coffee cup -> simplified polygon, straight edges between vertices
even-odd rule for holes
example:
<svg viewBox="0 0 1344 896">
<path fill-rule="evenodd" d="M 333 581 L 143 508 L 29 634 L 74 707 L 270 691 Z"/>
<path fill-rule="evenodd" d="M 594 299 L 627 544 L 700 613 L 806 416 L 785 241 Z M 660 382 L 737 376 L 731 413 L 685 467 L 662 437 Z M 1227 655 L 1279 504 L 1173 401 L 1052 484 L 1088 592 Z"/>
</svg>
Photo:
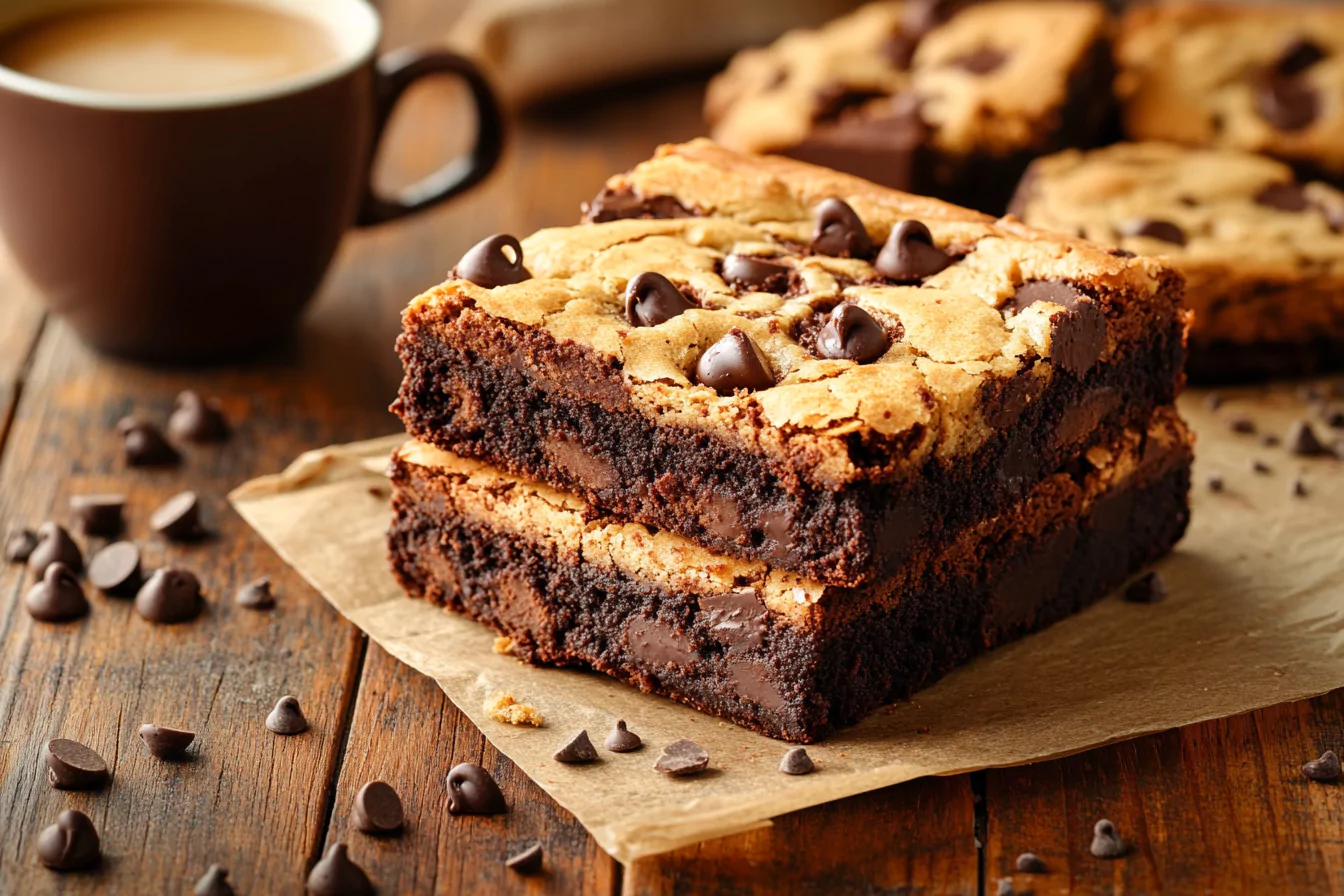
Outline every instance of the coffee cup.
<svg viewBox="0 0 1344 896">
<path fill-rule="evenodd" d="M 87 342 L 104 351 L 146 361 L 201 362 L 231 358 L 262 347 L 290 331 L 318 286 L 345 231 L 414 214 L 460 193 L 483 179 L 498 161 L 502 143 L 501 111 L 481 71 L 466 58 L 443 50 L 402 50 L 376 59 L 381 20 L 365 0 L 160 0 L 152 4 L 113 0 L 8 0 L 0 16 L 0 230 L 19 265 L 50 304 Z M 372 186 L 371 171 L 378 142 L 397 99 L 420 77 L 446 74 L 460 79 L 470 91 L 478 123 L 472 150 L 396 196 L 379 195 Z M 271 17 L 270 23 L 230 18 L 236 15 Z"/>
</svg>

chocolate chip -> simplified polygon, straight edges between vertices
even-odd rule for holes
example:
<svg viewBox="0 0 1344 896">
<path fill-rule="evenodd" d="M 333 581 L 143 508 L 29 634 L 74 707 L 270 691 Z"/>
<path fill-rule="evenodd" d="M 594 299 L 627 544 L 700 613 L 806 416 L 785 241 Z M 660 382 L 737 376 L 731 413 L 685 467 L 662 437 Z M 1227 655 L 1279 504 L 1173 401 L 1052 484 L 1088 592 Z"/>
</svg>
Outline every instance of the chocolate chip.
<svg viewBox="0 0 1344 896">
<path fill-rule="evenodd" d="M 815 765 L 813 761 L 808 755 L 805 749 L 801 747 L 796 747 L 787 751 L 782 758 L 779 768 L 782 773 L 793 776 L 810 774 L 815 771 Z"/>
<path fill-rule="evenodd" d="M 1087 298 L 1086 294 L 1066 281 L 1060 280 L 1038 280 L 1024 283 L 1017 288 L 1009 306 L 1014 312 L 1020 312 L 1037 302 L 1043 301 L 1069 308 L 1074 307 L 1080 299 Z"/>
<path fill-rule="evenodd" d="M 598 754 L 590 739 L 586 730 L 581 730 L 576 734 L 563 746 L 553 754 L 553 758 L 559 762 L 569 764 L 579 764 L 591 762 L 598 759 Z"/>
<path fill-rule="evenodd" d="M 14 562 L 23 563 L 27 561 L 38 544 L 38 537 L 33 531 L 26 528 L 21 528 L 10 533 L 6 541 L 4 556 L 7 562 Z"/>
<path fill-rule="evenodd" d="M 774 379 L 768 363 L 752 339 L 738 328 L 734 328 L 703 352 L 697 363 L 695 373 L 697 382 L 712 388 L 721 395 L 731 394 L 738 389 L 749 391 L 768 388 L 774 385 Z"/>
<path fill-rule="evenodd" d="M 1332 428 L 1344 428 L 1344 405 L 1334 405 L 1326 407 L 1321 410 L 1321 416 L 1326 425 Z"/>
<path fill-rule="evenodd" d="M 642 197 L 630 188 L 604 188 L 591 203 L 587 203 L 582 210 L 585 220 L 594 223 L 625 219 L 675 219 L 695 216 L 694 212 L 688 209 L 673 197 L 664 195 L 648 197 Z"/>
<path fill-rule="evenodd" d="M 995 896 L 1017 896 L 1011 879 L 1007 878 L 1000 878 L 997 883 Z"/>
<path fill-rule="evenodd" d="M 1122 235 L 1128 237 L 1142 236 L 1182 246 L 1186 244 L 1186 237 L 1182 229 L 1177 225 L 1169 221 L 1152 219 L 1136 219 L 1125 223 L 1119 228 Z"/>
<path fill-rule="evenodd" d="M 722 278 L 726 281 L 740 287 L 754 291 L 783 295 L 788 289 L 791 270 L 788 266 L 748 255 L 730 254 L 724 260 L 722 266 Z"/>
<path fill-rule="evenodd" d="M 815 122 L 832 122 L 840 118 L 846 113 L 889 95 L 886 91 L 880 90 L 857 89 L 845 83 L 836 82 L 825 85 L 816 90 L 813 96 L 812 116 Z"/>
<path fill-rule="evenodd" d="M 198 497 L 195 492 L 185 491 L 174 496 L 154 511 L 150 516 L 149 523 L 152 530 L 171 541 L 184 542 L 199 539 L 203 533 L 200 518 L 200 506 Z"/>
<path fill-rule="evenodd" d="M 193 889 L 193 896 L 235 896 L 235 892 L 227 880 L 228 872 L 218 864 L 214 864 L 198 879 Z"/>
<path fill-rule="evenodd" d="M 816 346 L 818 354 L 825 358 L 851 360 L 861 364 L 873 361 L 885 354 L 890 346 L 890 341 L 885 330 L 867 311 L 852 303 L 845 303 L 835 307 L 827 317 L 827 321 L 817 333 Z"/>
<path fill-rule="evenodd" d="M 1128 602 L 1134 603 L 1151 604 L 1163 602 L 1167 595 L 1167 587 L 1163 578 L 1157 572 L 1149 572 L 1128 585 L 1124 592 L 1124 599 Z"/>
<path fill-rule="evenodd" d="M 629 280 L 625 294 L 625 317 L 632 325 L 638 327 L 659 325 L 696 306 L 672 283 L 664 275 L 654 272 L 644 272 Z"/>
<path fill-rule="evenodd" d="M 148 621 L 159 624 L 176 624 L 191 621 L 199 615 L 202 602 L 199 580 L 194 574 L 184 569 L 171 567 L 157 570 L 138 591 L 135 600 L 135 608 L 138 614 Z"/>
<path fill-rule="evenodd" d="M 1254 434 L 1257 430 L 1254 420 L 1248 416 L 1244 415 L 1237 415 L 1228 419 L 1227 423 L 1228 427 L 1232 432 L 1240 434 Z"/>
<path fill-rule="evenodd" d="M 1328 52 L 1318 44 L 1306 37 L 1298 36 L 1285 47 L 1274 64 L 1275 71 L 1283 75 L 1294 76 L 1302 73 L 1327 57 Z"/>
<path fill-rule="evenodd" d="M 58 816 L 56 823 L 44 829 L 38 837 L 37 854 L 40 862 L 48 868 L 59 871 L 82 870 L 97 864 L 100 858 L 100 841 L 97 831 L 92 822 L 85 814 L 76 810 L 64 810 Z"/>
<path fill-rule="evenodd" d="M 177 440 L 198 443 L 214 443 L 226 441 L 230 434 L 230 428 L 217 399 L 205 399 L 194 391 L 186 390 L 177 395 L 174 412 L 169 417 L 168 434 Z"/>
<path fill-rule="evenodd" d="M 872 241 L 862 221 L 852 207 L 839 198 L 832 197 L 824 200 L 816 207 L 816 224 L 810 247 L 814 253 L 838 257 L 869 258 L 873 250 Z"/>
<path fill-rule="evenodd" d="M 1276 447 L 1281 444 L 1281 439 L 1276 435 L 1271 433 L 1262 434 L 1260 441 L 1261 445 L 1267 447 Z"/>
<path fill-rule="evenodd" d="M 52 787 L 63 790 L 91 790 L 104 786 L 109 780 L 108 766 L 103 758 L 94 750 L 79 742 L 58 737 L 47 742 L 44 748 L 44 759 L 48 768 L 48 781 Z"/>
<path fill-rule="evenodd" d="M 653 767 L 656 770 L 672 776 L 686 776 L 698 774 L 708 768 L 709 754 L 696 743 L 688 739 L 680 739 L 667 745 Z"/>
<path fill-rule="evenodd" d="M 527 281 L 532 276 L 523 264 L 523 253 L 520 243 L 515 237 L 505 234 L 497 234 L 481 241 L 467 251 L 452 271 L 451 276 L 469 281 L 480 287 L 490 289 Z M 506 248 L 512 252 L 512 259 L 504 252 Z"/>
<path fill-rule="evenodd" d="M 128 416 L 118 423 L 117 429 L 123 440 L 123 452 L 128 465 L 136 467 L 149 467 L 172 466 L 180 463 L 181 455 L 153 424 Z"/>
<path fill-rule="evenodd" d="M 93 556 L 88 565 L 88 576 L 90 583 L 103 592 L 115 596 L 133 596 L 143 583 L 140 549 L 131 542 L 121 541 L 107 546 Z"/>
<path fill-rule="evenodd" d="M 1035 854 L 1031 852 L 1024 852 L 1018 856 L 1015 863 L 1015 867 L 1018 872 L 1027 873 L 1046 873 L 1047 869 L 1045 863 Z"/>
<path fill-rule="evenodd" d="M 727 646 L 730 653 L 747 650 L 762 645 L 768 624 L 769 611 L 753 589 L 741 589 L 723 593 L 701 596 L 697 603 L 705 615 L 708 628 L 715 640 Z M 773 529 L 770 519 L 775 515 L 767 513 L 766 530 Z"/>
<path fill-rule="evenodd" d="M 1300 78 L 1270 72 L 1257 79 L 1253 87 L 1255 108 L 1263 119 L 1278 130 L 1289 132 L 1301 130 L 1312 124 L 1318 117 L 1320 110 L 1320 95 L 1312 86 Z"/>
<path fill-rule="evenodd" d="M 290 736 L 299 734 L 307 730 L 309 726 L 297 698 L 289 694 L 279 699 L 265 721 L 266 727 L 275 734 L 283 736 Z"/>
<path fill-rule="evenodd" d="M 909 68 L 915 51 L 918 45 L 918 37 L 903 30 L 899 30 L 883 41 L 877 52 L 895 68 L 902 71 Z"/>
<path fill-rule="evenodd" d="M 637 751 L 643 747 L 642 739 L 636 734 L 628 730 L 625 720 L 619 718 L 611 732 L 605 740 L 604 744 L 607 750 L 617 753 L 625 753 Z"/>
<path fill-rule="evenodd" d="M 1251 463 L 1251 470 L 1258 474 L 1267 475 L 1272 473 L 1272 468 L 1262 461 L 1258 459 L 1254 459 Z"/>
<path fill-rule="evenodd" d="M 1306 211 L 1311 205 L 1302 186 L 1296 183 L 1279 183 L 1268 185 L 1256 195 L 1255 200 L 1257 204 L 1278 210 L 1296 213 Z"/>
<path fill-rule="evenodd" d="M 1222 492 L 1225 487 L 1224 477 L 1218 473 L 1212 473 L 1207 477 L 1206 482 L 1208 489 L 1213 492 Z"/>
<path fill-rule="evenodd" d="M 1311 780 L 1327 782 L 1339 779 L 1344 772 L 1341 767 L 1341 761 L 1334 751 L 1327 750 L 1319 758 L 1305 763 L 1301 768 L 1302 773 Z"/>
<path fill-rule="evenodd" d="M 1224 403 L 1224 399 L 1222 395 L 1216 392 L 1212 392 L 1205 396 L 1204 403 L 1205 407 L 1211 411 L 1216 411 L 1220 409 Z"/>
<path fill-rule="evenodd" d="M 46 522 L 40 526 L 37 532 L 37 543 L 27 559 L 28 570 L 36 576 L 41 577 L 50 564 L 60 562 L 76 573 L 83 568 L 83 556 L 78 546 L 64 528 L 53 522 Z"/>
<path fill-rule="evenodd" d="M 505 866 L 510 870 L 522 875 L 531 875 L 539 873 L 543 866 L 543 851 L 540 843 L 536 843 L 521 852 L 510 857 L 505 862 Z"/>
<path fill-rule="evenodd" d="M 238 606 L 248 609 L 259 610 L 264 610 L 273 608 L 275 604 L 270 578 L 263 577 L 245 585 L 236 593 L 235 602 Z"/>
<path fill-rule="evenodd" d="M 1287 438 L 1287 447 L 1290 453 L 1297 456 L 1308 457 L 1333 456 L 1334 452 L 1318 438 L 1308 421 L 1299 421 L 1294 424 Z"/>
<path fill-rule="evenodd" d="M 1138 257 L 1137 254 L 1131 251 L 1120 248 L 1112 248 L 1107 250 L 1107 254 L 1117 258 L 1130 259 Z"/>
<path fill-rule="evenodd" d="M 337 841 L 315 865 L 307 878 L 305 889 L 308 896 L 375 896 L 376 889 L 363 869 L 349 858 L 347 844 Z"/>
<path fill-rule="evenodd" d="M 1071 309 L 1057 313 L 1051 317 L 1052 329 L 1051 360 L 1063 369 L 1080 377 L 1084 375 L 1099 361 L 1106 344 L 1107 332 L 1107 322 L 1104 314 L 1093 300 L 1080 298 Z"/>
<path fill-rule="evenodd" d="M 894 227 L 878 255 L 874 267 L 877 272 L 888 279 L 901 283 L 914 283 L 943 270 L 952 264 L 952 259 L 934 245 L 933 237 L 926 225 L 916 220 L 904 220 Z"/>
<path fill-rule="evenodd" d="M 1294 479 L 1291 485 L 1291 495 L 1295 497 L 1304 497 L 1308 496 L 1308 490 L 1304 481 L 1300 479 Z"/>
<path fill-rule="evenodd" d="M 81 585 L 73 572 L 64 563 L 56 562 L 48 565 L 44 571 L 42 579 L 31 587 L 25 597 L 25 608 L 33 618 L 46 622 L 66 622 L 82 617 L 88 613 L 89 605 Z"/>
<path fill-rule="evenodd" d="M 139 736 L 154 756 L 160 759 L 171 759 L 180 757 L 197 737 L 194 732 L 147 723 L 141 725 L 138 731 Z"/>
<path fill-rule="evenodd" d="M 356 829 L 366 834 L 377 835 L 391 834 L 399 831 L 404 827 L 405 819 L 403 804 L 396 790 L 390 785 L 381 781 L 372 781 L 364 785 L 356 794 L 352 812 L 352 820 Z"/>
<path fill-rule="evenodd" d="M 1101 819 L 1094 825 L 1094 836 L 1090 846 L 1090 853 L 1097 858 L 1114 859 L 1124 856 L 1128 849 L 1112 822 L 1106 819 Z"/>
<path fill-rule="evenodd" d="M 447 785 L 449 793 L 449 812 L 453 815 L 493 815 L 507 812 L 508 808 L 502 793 L 494 780 L 484 768 L 475 763 L 463 762 L 452 768 L 447 777 Z"/>
<path fill-rule="evenodd" d="M 986 46 L 982 46 L 973 52 L 960 56 L 953 60 L 952 64 L 970 73 L 981 76 L 986 75 L 1002 67 L 1008 59 L 1008 54 L 998 49 Z"/>
<path fill-rule="evenodd" d="M 122 531 L 124 524 L 123 512 L 126 500 L 124 495 L 104 494 L 72 496 L 70 500 L 71 511 L 78 524 L 80 531 L 89 536 L 114 537 Z"/>
</svg>

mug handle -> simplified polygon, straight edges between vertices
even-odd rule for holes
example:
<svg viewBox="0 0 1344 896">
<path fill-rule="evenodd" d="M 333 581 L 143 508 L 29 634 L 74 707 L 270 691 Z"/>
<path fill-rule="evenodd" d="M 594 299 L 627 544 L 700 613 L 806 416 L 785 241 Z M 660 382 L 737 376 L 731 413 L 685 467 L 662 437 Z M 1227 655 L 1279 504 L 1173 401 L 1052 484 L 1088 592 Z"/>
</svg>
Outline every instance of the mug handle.
<svg viewBox="0 0 1344 896">
<path fill-rule="evenodd" d="M 356 225 L 361 227 L 383 223 L 424 210 L 450 198 L 478 183 L 487 176 L 499 161 L 503 145 L 503 115 L 493 90 L 477 65 L 459 54 L 444 50 L 405 48 L 379 58 L 376 75 L 377 121 L 364 194 Z M 376 192 L 372 184 L 372 171 L 376 150 L 394 108 L 407 89 L 420 78 L 436 74 L 449 74 L 459 77 L 470 90 L 476 111 L 477 129 L 475 144 L 469 153 L 449 162 L 433 173 L 405 188 L 397 196 L 387 197 Z"/>
</svg>

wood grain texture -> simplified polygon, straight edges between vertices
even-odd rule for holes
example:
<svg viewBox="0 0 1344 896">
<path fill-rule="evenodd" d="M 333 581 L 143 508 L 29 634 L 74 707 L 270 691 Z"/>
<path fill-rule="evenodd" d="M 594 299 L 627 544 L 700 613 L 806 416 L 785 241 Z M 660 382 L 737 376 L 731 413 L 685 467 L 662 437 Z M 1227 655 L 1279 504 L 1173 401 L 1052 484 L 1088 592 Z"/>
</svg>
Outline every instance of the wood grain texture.
<svg viewBox="0 0 1344 896">
<path fill-rule="evenodd" d="M 39 337 L 44 319 L 42 304 L 31 286 L 22 275 L 2 239 L 0 239 L 0 449 L 4 444 L 23 376 Z"/>
</svg>

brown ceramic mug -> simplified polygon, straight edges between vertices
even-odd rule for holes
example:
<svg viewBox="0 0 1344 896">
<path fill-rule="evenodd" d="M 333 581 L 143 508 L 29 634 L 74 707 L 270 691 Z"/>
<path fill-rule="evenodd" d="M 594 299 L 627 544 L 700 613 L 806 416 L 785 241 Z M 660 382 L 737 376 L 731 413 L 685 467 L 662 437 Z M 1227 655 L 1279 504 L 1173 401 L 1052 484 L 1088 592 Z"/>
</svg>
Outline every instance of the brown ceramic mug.
<svg viewBox="0 0 1344 896">
<path fill-rule="evenodd" d="M 0 67 L 0 229 L 24 272 L 85 340 L 104 351 L 149 361 L 198 362 L 227 358 L 259 347 L 290 331 L 326 271 L 343 233 L 352 226 L 376 224 L 416 212 L 464 191 L 487 175 L 499 158 L 502 140 L 501 112 L 480 70 L 465 58 L 445 51 L 401 51 L 375 60 L 381 21 L 365 0 L 250 0 L 289 14 L 309 17 L 329 30 L 336 46 L 330 63 L 249 89 L 195 95 L 118 93 L 72 87 Z M 445 73 L 462 79 L 473 97 L 478 124 L 474 149 L 396 197 L 378 196 L 371 187 L 373 153 L 393 106 L 408 86 L 421 76 Z M 66 0 L 7 0 L 0 12 L 0 33 L 72 4 Z"/>
</svg>

